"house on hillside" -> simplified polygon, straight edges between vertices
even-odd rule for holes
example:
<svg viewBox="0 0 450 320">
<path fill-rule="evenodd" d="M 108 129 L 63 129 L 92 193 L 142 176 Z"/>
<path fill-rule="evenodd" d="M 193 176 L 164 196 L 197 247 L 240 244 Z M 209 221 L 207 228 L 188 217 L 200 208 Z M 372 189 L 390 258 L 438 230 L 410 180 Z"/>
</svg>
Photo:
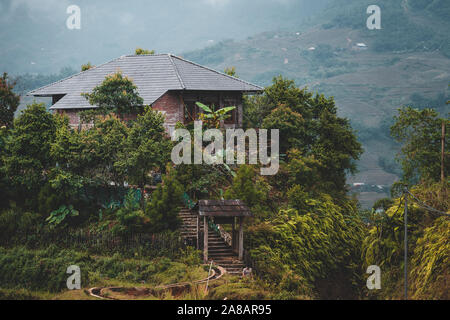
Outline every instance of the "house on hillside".
<svg viewBox="0 0 450 320">
<path fill-rule="evenodd" d="M 243 120 L 242 95 L 261 92 L 263 88 L 245 81 L 211 69 L 170 54 L 157 54 L 153 55 L 135 55 L 123 56 L 101 65 L 29 92 L 28 95 L 39 97 L 52 97 L 52 105 L 50 109 L 58 113 L 64 113 L 68 116 L 72 127 L 80 127 L 79 111 L 97 107 L 89 104 L 86 98 L 81 95 L 82 93 L 91 92 L 93 88 L 101 84 L 107 75 L 120 71 L 131 79 L 137 87 L 139 95 L 143 98 L 145 105 L 151 105 L 154 109 L 164 113 L 166 118 L 165 125 L 167 132 L 171 134 L 177 122 L 188 123 L 197 118 L 200 111 L 194 103 L 199 101 L 205 104 L 218 107 L 231 106 L 237 106 L 230 118 L 225 121 L 225 127 L 241 127 Z"/>
</svg>

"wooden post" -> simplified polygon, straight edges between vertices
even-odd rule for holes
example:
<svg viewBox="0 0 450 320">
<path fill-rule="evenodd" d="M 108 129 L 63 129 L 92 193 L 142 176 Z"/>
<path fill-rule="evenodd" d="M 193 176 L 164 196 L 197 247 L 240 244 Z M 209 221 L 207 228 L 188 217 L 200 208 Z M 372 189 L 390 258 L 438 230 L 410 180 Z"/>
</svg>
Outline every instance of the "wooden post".
<svg viewBox="0 0 450 320">
<path fill-rule="evenodd" d="M 243 217 L 239 217 L 239 249 L 238 253 L 239 257 L 239 260 L 243 260 L 243 239 L 244 241 L 243 234 Z"/>
<path fill-rule="evenodd" d="M 404 215 L 404 296 L 405 300 L 408 300 L 408 265 L 407 267 L 408 261 L 408 242 L 407 231 L 408 205 L 408 195 L 405 191 L 404 196 L 405 200 Z"/>
<path fill-rule="evenodd" d="M 208 229 L 207 216 L 204 216 L 204 263 L 207 263 L 208 261 Z"/>
<path fill-rule="evenodd" d="M 446 124 L 444 119 L 442 122 L 442 127 L 441 146 L 441 182 L 444 183 L 445 179 L 444 167 L 445 157 L 445 142 Z"/>
<path fill-rule="evenodd" d="M 201 249 L 200 248 L 200 244 L 199 240 L 200 234 L 200 218 L 198 214 L 197 215 L 197 250 Z"/>
<path fill-rule="evenodd" d="M 232 250 L 235 251 L 236 247 L 235 230 L 235 217 L 232 217 L 232 230 L 231 234 L 232 238 Z"/>
</svg>

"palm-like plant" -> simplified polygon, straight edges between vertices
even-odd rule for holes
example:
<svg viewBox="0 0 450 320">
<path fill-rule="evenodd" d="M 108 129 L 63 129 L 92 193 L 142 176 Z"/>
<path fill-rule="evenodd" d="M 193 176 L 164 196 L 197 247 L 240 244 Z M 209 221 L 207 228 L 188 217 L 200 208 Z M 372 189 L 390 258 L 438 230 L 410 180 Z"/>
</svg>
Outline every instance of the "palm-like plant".
<svg viewBox="0 0 450 320">
<path fill-rule="evenodd" d="M 234 110 L 236 108 L 235 106 L 231 106 L 218 109 L 219 110 L 215 110 L 214 106 L 212 106 L 212 109 L 206 105 L 196 101 L 196 105 L 204 111 L 203 113 L 200 113 L 199 118 L 208 127 L 219 128 L 220 126 L 220 122 L 227 119 L 231 116 L 230 112 Z"/>
</svg>

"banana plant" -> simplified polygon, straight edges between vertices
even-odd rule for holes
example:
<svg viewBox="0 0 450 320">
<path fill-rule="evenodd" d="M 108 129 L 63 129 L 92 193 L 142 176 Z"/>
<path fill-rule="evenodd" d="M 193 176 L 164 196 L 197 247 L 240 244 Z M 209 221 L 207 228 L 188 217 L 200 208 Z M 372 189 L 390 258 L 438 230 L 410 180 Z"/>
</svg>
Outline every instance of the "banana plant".
<svg viewBox="0 0 450 320">
<path fill-rule="evenodd" d="M 206 126 L 215 128 L 219 128 L 220 126 L 220 122 L 223 120 L 227 119 L 231 116 L 230 112 L 232 111 L 237 107 L 233 106 L 226 107 L 216 110 L 215 109 L 212 105 L 212 109 L 206 105 L 199 102 L 195 102 L 197 103 L 195 104 L 205 112 L 199 114 L 199 119 L 204 122 Z"/>
<path fill-rule="evenodd" d="M 74 209 L 72 205 L 67 206 L 63 205 L 62 206 L 58 208 L 58 209 L 51 212 L 49 218 L 48 216 L 46 220 L 50 225 L 54 226 L 58 225 L 64 221 L 66 217 L 71 217 L 78 216 L 79 212 L 75 209 Z"/>
</svg>

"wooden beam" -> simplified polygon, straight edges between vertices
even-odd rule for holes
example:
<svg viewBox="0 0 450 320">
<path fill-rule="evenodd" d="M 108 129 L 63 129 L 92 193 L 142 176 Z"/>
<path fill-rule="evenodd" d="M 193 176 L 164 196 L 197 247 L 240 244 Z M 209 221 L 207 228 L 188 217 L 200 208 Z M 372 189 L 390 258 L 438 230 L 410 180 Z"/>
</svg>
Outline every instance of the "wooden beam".
<svg viewBox="0 0 450 320">
<path fill-rule="evenodd" d="M 444 168 L 445 164 L 445 142 L 446 128 L 446 124 L 444 119 L 442 122 L 441 145 L 441 182 L 444 183 L 445 181 L 445 172 Z"/>
<path fill-rule="evenodd" d="M 204 263 L 207 263 L 208 261 L 208 227 L 207 218 L 208 217 L 204 216 L 204 251 Z"/>
</svg>

